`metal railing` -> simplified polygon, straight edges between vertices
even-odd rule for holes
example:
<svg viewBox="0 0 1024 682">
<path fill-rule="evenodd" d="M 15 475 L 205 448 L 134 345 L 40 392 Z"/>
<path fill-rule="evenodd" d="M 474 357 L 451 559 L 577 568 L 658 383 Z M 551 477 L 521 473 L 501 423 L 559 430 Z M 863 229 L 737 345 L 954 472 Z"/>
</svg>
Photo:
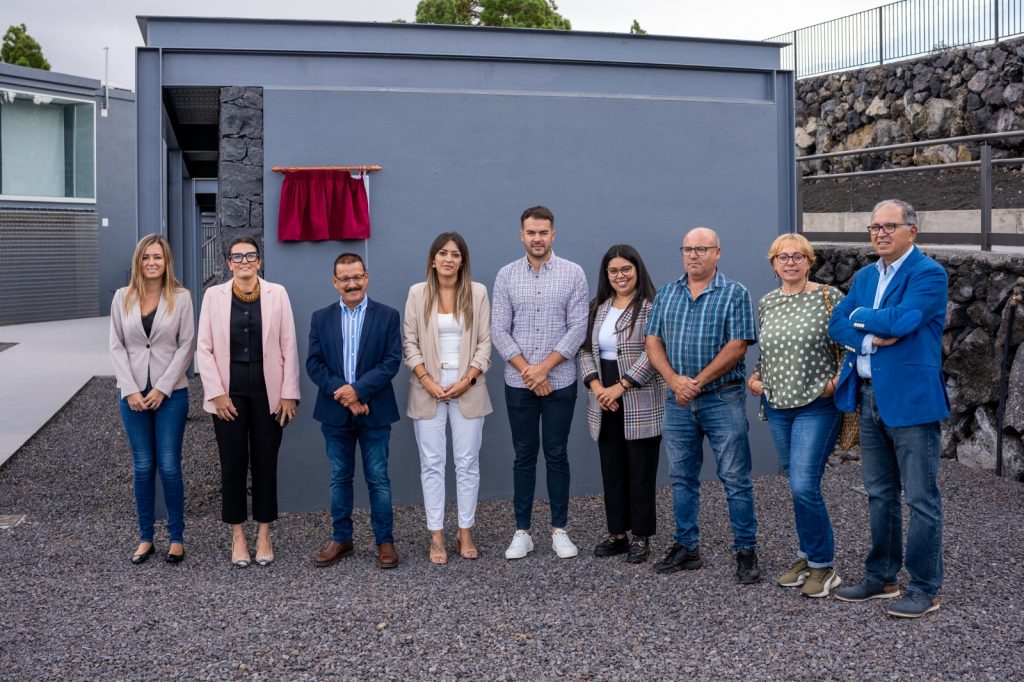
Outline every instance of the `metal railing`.
<svg viewBox="0 0 1024 682">
<path fill-rule="evenodd" d="M 797 186 L 797 232 L 803 232 L 803 182 L 819 181 L 843 178 L 850 178 L 850 193 L 852 198 L 855 178 L 912 172 L 923 172 L 975 167 L 979 168 L 979 189 L 981 218 L 979 232 L 965 232 L 921 233 L 919 240 L 926 243 L 946 243 L 979 245 L 983 251 L 991 251 L 993 244 L 1013 246 L 1024 246 L 1024 235 L 1010 234 L 992 234 L 992 167 L 998 165 L 1024 165 L 1024 157 L 993 159 L 990 141 L 1012 138 L 1024 138 L 1024 130 L 1004 132 L 954 137 L 802 156 L 796 158 Z M 978 161 L 945 163 L 818 175 L 801 176 L 800 163 L 849 156 L 885 153 L 892 151 L 949 144 L 975 143 L 981 142 Z M 859 233 L 814 231 L 806 234 L 828 241 L 864 241 L 864 235 Z M 917 211 L 930 209 L 926 206 L 916 206 Z"/>
<path fill-rule="evenodd" d="M 201 221 L 201 233 L 203 237 L 201 249 L 202 258 L 201 277 L 201 282 L 204 288 L 212 283 L 219 276 L 221 262 L 219 238 L 215 213 L 209 212 L 203 212 L 200 217 Z"/>
<path fill-rule="evenodd" d="M 1006 38 L 1024 34 L 1024 0 L 902 0 L 769 38 L 765 42 L 789 43 L 781 52 L 782 68 L 795 71 L 796 79 L 907 59 L 937 51 L 972 44 L 997 43 Z"/>
</svg>

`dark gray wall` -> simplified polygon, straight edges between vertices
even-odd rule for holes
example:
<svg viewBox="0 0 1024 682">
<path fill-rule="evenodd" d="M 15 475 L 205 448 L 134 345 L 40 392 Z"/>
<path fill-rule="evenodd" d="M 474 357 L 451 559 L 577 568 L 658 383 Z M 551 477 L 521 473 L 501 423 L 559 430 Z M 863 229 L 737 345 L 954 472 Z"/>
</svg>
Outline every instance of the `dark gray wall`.
<svg viewBox="0 0 1024 682">
<path fill-rule="evenodd" d="M 543 202 L 556 212 L 556 253 L 584 265 L 593 292 L 601 254 L 612 243 L 629 242 L 641 250 L 658 285 L 682 274 L 678 250 L 684 230 L 697 224 L 718 227 L 723 243 L 722 271 L 744 281 L 756 296 L 771 286 L 763 255 L 778 226 L 763 216 L 776 213 L 775 148 L 758 143 L 775 135 L 776 111 L 766 104 L 559 97 L 265 90 L 265 152 L 271 164 L 381 163 L 385 170 L 371 177 L 372 238 L 366 243 L 280 244 L 274 238 L 275 224 L 268 220 L 266 275 L 286 286 L 292 298 L 304 357 L 309 316 L 317 308 L 338 300 L 329 280 L 333 258 L 342 250 L 368 251 L 371 297 L 402 310 L 409 286 L 423 278 L 426 247 L 438 232 L 453 229 L 466 235 L 472 252 L 474 278 L 491 288 L 497 269 L 524 253 L 518 237 L 518 216 L 525 207 Z M 327 469 L 316 424 L 305 418 L 289 430 L 282 457 L 283 504 L 321 506 L 327 503 L 326 479 Z M 512 451 L 503 398 L 500 358 L 487 377 L 496 412 L 486 421 L 481 462 L 483 498 L 510 496 Z M 418 457 L 409 420 L 394 425 L 391 469 L 397 503 L 418 499 Z M 581 392 L 570 450 L 574 496 L 601 490 L 595 447 L 587 433 Z M 758 471 L 775 470 L 774 455 L 759 423 L 752 431 Z M 276 216 L 282 176 L 266 174 L 266 215 Z M 396 381 L 400 402 L 405 400 L 409 374 L 404 368 Z M 746 149 L 742 165 L 720 151 Z M 305 380 L 302 394 L 312 402 L 316 388 Z"/>
<path fill-rule="evenodd" d="M 99 248 L 99 315 L 108 314 L 114 291 L 128 283 L 131 261 L 138 234 L 160 231 L 160 225 L 144 226 L 137 232 L 135 167 L 136 161 L 136 109 L 134 93 L 125 91 L 112 91 L 107 117 L 102 117 L 97 109 L 97 201 Z M 107 227 L 102 224 L 104 217 L 109 221 Z M 102 103 L 102 94 L 97 100 Z"/>
<path fill-rule="evenodd" d="M 763 256 L 772 238 L 794 222 L 792 77 L 778 70 L 778 47 L 770 44 L 602 34 L 406 25 L 149 18 L 139 20 L 149 47 L 140 50 L 139 101 L 158 103 L 158 80 L 165 86 L 251 85 L 264 88 L 265 275 L 289 288 L 304 361 L 311 312 L 338 299 L 329 281 L 334 257 L 345 249 L 367 254 L 371 297 L 402 310 L 409 286 L 423 278 L 426 247 L 439 231 L 457 229 L 471 246 L 475 279 L 491 287 L 498 268 L 524 254 L 517 235 L 522 208 L 544 202 L 557 214 L 555 252 L 584 266 L 592 289 L 600 256 L 611 243 L 630 242 L 639 248 L 659 285 L 682 274 L 678 248 L 685 230 L 700 224 L 718 228 L 723 240 L 722 271 L 748 284 L 755 299 L 773 285 Z M 273 166 L 375 164 L 385 167 L 372 178 L 370 196 L 373 236 L 367 243 L 280 243 L 274 238 L 282 177 L 268 170 Z M 328 469 L 317 424 L 311 418 L 315 389 L 304 377 L 299 419 L 286 430 L 280 465 L 282 507 L 295 511 L 328 505 Z M 486 422 L 481 460 L 483 498 L 510 497 L 512 452 L 503 397 L 500 359 L 486 376 L 496 411 Z M 418 458 L 409 419 L 394 425 L 391 467 L 395 503 L 419 502 Z M 581 392 L 570 447 L 574 496 L 601 491 L 596 449 L 586 433 Z M 156 158 L 157 118 L 150 110 L 140 127 L 140 211 L 155 213 L 160 187 L 143 156 Z M 751 400 L 749 407 L 757 473 L 776 470 L 774 453 Z M 410 374 L 404 367 L 395 382 L 403 409 Z M 356 485 L 358 503 L 366 503 L 362 485 Z M 546 497 L 541 474 L 537 497 Z"/>
</svg>

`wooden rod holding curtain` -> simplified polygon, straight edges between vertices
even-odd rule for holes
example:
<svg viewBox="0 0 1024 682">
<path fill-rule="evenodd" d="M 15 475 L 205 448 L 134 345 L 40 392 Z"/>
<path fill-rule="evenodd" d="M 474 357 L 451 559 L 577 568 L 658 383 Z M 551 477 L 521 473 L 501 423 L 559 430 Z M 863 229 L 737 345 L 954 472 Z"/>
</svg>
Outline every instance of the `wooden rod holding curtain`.
<svg viewBox="0 0 1024 682">
<path fill-rule="evenodd" d="M 272 167 L 272 172 L 306 171 L 309 170 L 338 170 L 351 171 L 374 172 L 382 170 L 382 166 L 378 165 L 360 165 L 358 166 L 329 166 L 307 167 L 286 167 L 276 166 Z"/>
</svg>

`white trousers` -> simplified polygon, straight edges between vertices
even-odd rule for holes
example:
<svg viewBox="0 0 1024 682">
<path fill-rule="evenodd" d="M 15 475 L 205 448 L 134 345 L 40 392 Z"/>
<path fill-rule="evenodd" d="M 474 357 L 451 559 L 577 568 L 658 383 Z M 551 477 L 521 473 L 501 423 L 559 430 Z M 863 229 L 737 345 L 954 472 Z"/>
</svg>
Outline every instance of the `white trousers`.
<svg viewBox="0 0 1024 682">
<path fill-rule="evenodd" d="M 460 529 L 474 526 L 479 486 L 479 452 L 482 440 L 484 417 L 468 418 L 462 417 L 458 399 L 448 402 L 437 402 L 437 414 L 431 419 L 413 420 L 415 435 L 419 450 L 421 469 L 421 479 L 428 530 L 444 530 L 445 484 L 445 473 L 447 454 L 446 423 L 450 422 L 452 433 L 452 446 L 455 471 L 458 508 L 458 522 Z M 459 380 L 457 369 L 442 369 L 439 383 L 445 388 Z"/>
</svg>

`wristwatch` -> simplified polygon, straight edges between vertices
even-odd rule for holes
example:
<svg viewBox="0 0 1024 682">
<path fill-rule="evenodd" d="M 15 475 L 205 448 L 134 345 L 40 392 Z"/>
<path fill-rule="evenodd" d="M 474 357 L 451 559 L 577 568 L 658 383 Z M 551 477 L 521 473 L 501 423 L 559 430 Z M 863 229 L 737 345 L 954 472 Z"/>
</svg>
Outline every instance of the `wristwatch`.
<svg viewBox="0 0 1024 682">
<path fill-rule="evenodd" d="M 463 379 L 468 381 L 471 387 L 476 385 L 477 381 L 476 377 L 471 377 L 467 375 L 467 376 L 463 377 Z"/>
</svg>

